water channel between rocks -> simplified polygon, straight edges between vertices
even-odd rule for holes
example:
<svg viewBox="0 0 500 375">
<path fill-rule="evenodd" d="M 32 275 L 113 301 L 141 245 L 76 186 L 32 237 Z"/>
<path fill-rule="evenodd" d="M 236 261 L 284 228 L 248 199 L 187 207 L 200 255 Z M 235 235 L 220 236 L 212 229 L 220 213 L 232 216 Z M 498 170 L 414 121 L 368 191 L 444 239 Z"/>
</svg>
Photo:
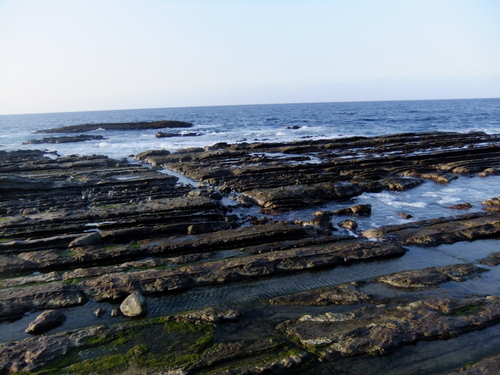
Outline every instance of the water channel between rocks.
<svg viewBox="0 0 500 375">
<path fill-rule="evenodd" d="M 363 262 L 317 271 L 306 271 L 269 278 L 263 278 L 251 281 L 237 282 L 219 286 L 202 287 L 160 296 L 147 296 L 148 316 L 153 317 L 167 315 L 210 306 L 223 306 L 246 310 L 259 309 L 261 300 L 323 287 L 361 280 L 367 280 L 377 276 L 396 272 L 449 265 L 460 263 L 475 262 L 500 248 L 500 240 L 493 239 L 470 242 L 462 242 L 430 248 L 408 247 L 409 251 L 405 255 L 396 258 Z M 108 314 L 97 318 L 93 313 L 98 307 L 110 310 L 119 304 L 89 302 L 82 306 L 65 309 L 66 321 L 62 326 L 51 331 L 52 333 L 101 324 L 113 324 L 126 320 L 122 317 L 113 318 Z M 457 292 L 484 295 L 500 295 L 500 269 L 496 267 L 481 266 L 490 270 L 477 278 L 460 283 L 452 282 L 440 286 L 451 293 Z M 23 339 L 30 336 L 23 331 L 32 319 L 34 315 L 28 315 L 15 322 L 0 324 L 0 342 Z M 267 314 L 272 314 L 292 309 L 285 306 L 266 306 Z M 316 307 L 301 308 L 297 309 L 301 314 Z"/>
</svg>

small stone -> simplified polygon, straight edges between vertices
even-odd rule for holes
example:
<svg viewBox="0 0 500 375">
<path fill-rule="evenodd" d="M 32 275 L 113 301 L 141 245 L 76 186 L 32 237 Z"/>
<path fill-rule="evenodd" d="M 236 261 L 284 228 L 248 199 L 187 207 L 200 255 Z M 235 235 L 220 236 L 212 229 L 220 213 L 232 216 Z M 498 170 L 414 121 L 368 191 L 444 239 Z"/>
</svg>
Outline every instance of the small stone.
<svg viewBox="0 0 500 375">
<path fill-rule="evenodd" d="M 123 315 L 130 317 L 135 317 L 143 315 L 146 313 L 146 301 L 142 294 L 137 292 L 130 295 L 124 300 L 120 306 L 120 309 Z"/>
<path fill-rule="evenodd" d="M 120 313 L 119 309 L 115 308 L 111 310 L 111 316 L 113 317 L 117 317 L 121 314 Z"/>
<path fill-rule="evenodd" d="M 402 212 L 397 212 L 396 214 L 401 217 L 405 219 L 411 219 L 413 216 L 410 214 L 409 214 Z"/>
<path fill-rule="evenodd" d="M 22 211 L 22 215 L 27 215 L 38 214 L 41 212 L 36 208 L 28 208 L 23 210 Z"/>
<path fill-rule="evenodd" d="M 353 220 L 351 220 L 347 219 L 349 220 L 344 220 L 338 223 L 339 226 L 345 229 L 347 229 L 353 231 L 358 227 L 358 224 Z"/>
<path fill-rule="evenodd" d="M 99 308 L 95 310 L 94 313 L 97 316 L 95 317 L 99 317 L 105 314 L 106 312 L 107 311 L 101 308 Z"/>
<path fill-rule="evenodd" d="M 37 318 L 32 322 L 31 322 L 25 332 L 35 334 L 41 333 L 61 324 L 66 320 L 66 316 L 59 311 L 53 310 L 47 310 L 38 315 Z"/>
</svg>

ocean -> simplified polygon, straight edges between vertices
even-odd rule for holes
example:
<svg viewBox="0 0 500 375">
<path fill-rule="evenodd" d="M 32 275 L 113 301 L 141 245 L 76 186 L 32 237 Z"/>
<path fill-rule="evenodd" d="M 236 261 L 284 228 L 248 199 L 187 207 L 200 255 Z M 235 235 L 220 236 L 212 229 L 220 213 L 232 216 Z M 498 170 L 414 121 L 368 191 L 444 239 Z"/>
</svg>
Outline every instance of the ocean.
<svg viewBox="0 0 500 375">
<path fill-rule="evenodd" d="M 470 100 L 442 100 L 408 101 L 317 103 L 173 108 L 124 110 L 13 115 L 0 115 L 0 150 L 33 149 L 57 150 L 60 155 L 77 154 L 87 155 L 102 154 L 115 158 L 122 158 L 150 149 L 166 149 L 172 151 L 189 147 L 202 147 L 219 142 L 267 142 L 359 136 L 371 136 L 404 132 L 443 131 L 500 133 L 500 99 L 474 99 Z M 24 141 L 59 135 L 55 134 L 32 134 L 37 130 L 72 125 L 96 123 L 152 121 L 173 120 L 192 122 L 194 128 L 186 129 L 179 133 L 197 133 L 194 137 L 155 138 L 156 130 L 122 131 L 98 130 L 86 133 L 90 135 L 102 135 L 105 139 L 80 143 L 60 144 L 22 145 Z"/>
</svg>

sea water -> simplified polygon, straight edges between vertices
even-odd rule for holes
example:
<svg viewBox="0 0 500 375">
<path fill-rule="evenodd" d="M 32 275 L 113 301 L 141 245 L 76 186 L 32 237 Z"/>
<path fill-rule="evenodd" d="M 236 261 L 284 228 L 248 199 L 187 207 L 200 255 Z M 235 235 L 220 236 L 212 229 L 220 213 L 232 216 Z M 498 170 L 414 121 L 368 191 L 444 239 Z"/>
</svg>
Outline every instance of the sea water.
<svg viewBox="0 0 500 375">
<path fill-rule="evenodd" d="M 483 131 L 490 134 L 500 133 L 500 99 L 475 99 L 465 100 L 403 101 L 293 104 L 172 108 L 79 112 L 14 115 L 0 115 L 0 150 L 30 149 L 34 148 L 56 150 L 62 155 L 73 154 L 91 155 L 102 154 L 115 158 L 121 158 L 150 149 L 163 149 L 174 151 L 181 148 L 206 146 L 219 142 L 281 142 L 309 139 L 334 138 L 353 136 L 371 136 L 407 132 L 448 131 L 466 132 L 473 131 Z M 61 144 L 21 145 L 25 141 L 64 134 L 32 134 L 37 130 L 73 125 L 124 122 L 154 121 L 172 120 L 192 122 L 194 126 L 188 129 L 181 129 L 178 133 L 198 133 L 197 137 L 155 138 L 156 130 L 97 130 L 85 133 L 91 135 L 101 135 L 106 139 L 79 143 Z M 176 133 L 179 129 L 170 129 Z"/>
</svg>

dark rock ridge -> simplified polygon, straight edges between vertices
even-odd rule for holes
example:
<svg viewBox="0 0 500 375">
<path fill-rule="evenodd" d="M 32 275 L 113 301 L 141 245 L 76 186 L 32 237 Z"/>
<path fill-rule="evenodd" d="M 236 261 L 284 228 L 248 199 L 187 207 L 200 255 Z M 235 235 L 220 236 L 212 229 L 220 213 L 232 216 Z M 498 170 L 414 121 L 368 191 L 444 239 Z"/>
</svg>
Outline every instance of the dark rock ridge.
<svg viewBox="0 0 500 375">
<path fill-rule="evenodd" d="M 166 121 L 143 122 L 121 123 L 110 123 L 90 124 L 74 125 L 36 131 L 35 133 L 75 133 L 91 131 L 99 129 L 110 130 L 134 130 L 151 129 L 174 128 L 188 128 L 193 126 L 193 123 L 178 121 L 172 121 L 164 120 Z"/>
<path fill-rule="evenodd" d="M 465 365 L 459 370 L 447 373 L 444 375 L 495 375 L 500 373 L 500 354 L 497 354 L 489 358 L 484 359 L 476 363 L 469 363 Z"/>
<path fill-rule="evenodd" d="M 190 137 L 199 136 L 200 134 L 192 132 L 186 133 L 171 133 L 161 132 L 157 132 L 155 135 L 156 138 L 163 138 L 182 137 Z"/>
<path fill-rule="evenodd" d="M 41 139 L 36 139 L 23 142 L 23 144 L 35 144 L 56 143 L 54 144 L 62 143 L 66 143 L 81 142 L 95 140 L 101 140 L 106 139 L 101 135 L 75 135 L 77 136 L 54 137 L 49 137 Z"/>
</svg>

